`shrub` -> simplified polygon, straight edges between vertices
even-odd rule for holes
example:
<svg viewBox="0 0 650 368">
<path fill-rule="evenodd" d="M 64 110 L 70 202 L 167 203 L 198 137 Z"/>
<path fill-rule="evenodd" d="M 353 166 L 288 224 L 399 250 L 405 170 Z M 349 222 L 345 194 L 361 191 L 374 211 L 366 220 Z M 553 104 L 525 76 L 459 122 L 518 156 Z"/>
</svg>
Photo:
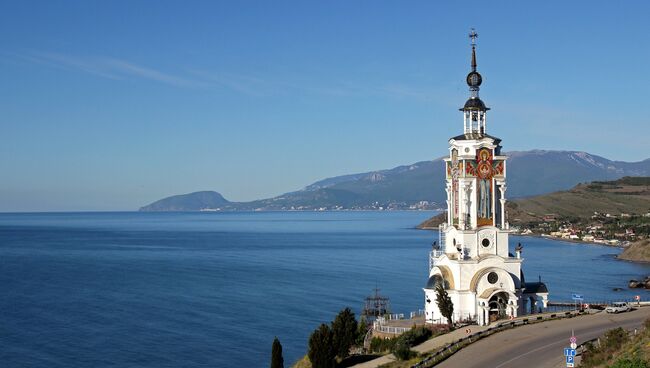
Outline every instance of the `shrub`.
<svg viewBox="0 0 650 368">
<path fill-rule="evenodd" d="M 393 352 L 393 353 L 398 360 L 407 360 L 416 354 L 409 348 L 412 347 L 408 345 L 407 341 L 400 339 L 398 339 L 394 347 Z"/>
<path fill-rule="evenodd" d="M 410 347 L 417 345 L 429 339 L 432 335 L 432 331 L 425 327 L 417 327 L 410 330 L 404 333 L 397 338 L 403 341 Z"/>
<path fill-rule="evenodd" d="M 614 364 L 609 367 L 611 368 L 648 368 L 648 364 L 642 359 L 638 357 L 633 357 L 632 359 L 626 358 L 617 360 Z"/>
<path fill-rule="evenodd" d="M 387 339 L 377 337 L 373 337 L 371 341 L 370 348 L 370 352 L 380 353 L 388 351 L 393 351 L 398 338 L 397 337 L 393 338 L 385 338 Z"/>
<path fill-rule="evenodd" d="M 626 342 L 629 338 L 627 332 L 623 328 L 619 327 L 615 329 L 609 330 L 605 333 L 603 341 L 603 345 L 604 350 L 609 351 L 614 351 L 620 349 L 624 342 Z"/>
</svg>

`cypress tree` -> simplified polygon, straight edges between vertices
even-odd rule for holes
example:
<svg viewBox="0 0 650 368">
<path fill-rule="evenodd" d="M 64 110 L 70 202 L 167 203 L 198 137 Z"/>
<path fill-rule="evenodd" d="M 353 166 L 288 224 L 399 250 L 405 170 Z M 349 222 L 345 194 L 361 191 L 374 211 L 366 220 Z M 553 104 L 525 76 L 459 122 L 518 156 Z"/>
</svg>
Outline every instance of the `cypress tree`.
<svg viewBox="0 0 650 368">
<path fill-rule="evenodd" d="M 271 363 L 270 368 L 284 368 L 283 364 L 284 362 L 282 352 L 282 346 L 278 338 L 276 336 L 275 338 L 272 345 L 272 352 Z"/>
<path fill-rule="evenodd" d="M 354 314 L 349 307 L 341 311 L 336 317 L 332 324 L 333 341 L 336 354 L 339 358 L 344 359 L 349 355 L 350 348 L 354 345 L 357 335 L 357 331 L 358 325 Z"/>
<path fill-rule="evenodd" d="M 308 356 L 313 368 L 335 368 L 335 363 L 336 352 L 333 343 L 333 335 L 329 326 L 325 324 L 321 324 L 319 328 L 314 331 L 309 338 L 309 347 Z"/>
<path fill-rule="evenodd" d="M 452 301 L 448 294 L 448 293 L 443 284 L 445 283 L 439 283 L 436 287 L 436 301 L 438 308 L 443 316 L 447 319 L 450 326 L 452 325 L 452 318 L 454 306 Z"/>
</svg>

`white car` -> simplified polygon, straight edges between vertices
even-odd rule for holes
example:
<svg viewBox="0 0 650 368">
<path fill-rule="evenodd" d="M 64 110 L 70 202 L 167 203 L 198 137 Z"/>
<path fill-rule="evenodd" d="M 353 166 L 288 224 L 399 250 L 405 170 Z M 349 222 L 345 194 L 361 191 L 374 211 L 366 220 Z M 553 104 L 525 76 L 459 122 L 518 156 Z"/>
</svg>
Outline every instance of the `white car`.
<svg viewBox="0 0 650 368">
<path fill-rule="evenodd" d="M 626 312 L 631 310 L 631 308 L 628 303 L 624 302 L 616 302 L 606 308 L 605 311 L 608 313 L 617 313 Z"/>
</svg>

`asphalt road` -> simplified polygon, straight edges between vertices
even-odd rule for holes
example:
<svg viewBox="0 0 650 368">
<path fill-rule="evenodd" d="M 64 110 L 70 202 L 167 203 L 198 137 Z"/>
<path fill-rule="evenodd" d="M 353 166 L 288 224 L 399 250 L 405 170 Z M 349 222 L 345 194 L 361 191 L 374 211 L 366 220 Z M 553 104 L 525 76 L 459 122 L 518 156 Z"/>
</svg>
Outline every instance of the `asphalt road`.
<svg viewBox="0 0 650 368">
<path fill-rule="evenodd" d="M 569 346 L 569 339 L 573 330 L 579 344 L 583 342 L 600 336 L 607 330 L 618 327 L 626 329 L 640 328 L 645 320 L 650 318 L 650 307 L 644 307 L 630 312 L 612 315 L 603 312 L 592 315 L 557 320 L 519 327 L 501 332 L 481 340 L 461 350 L 436 367 L 492 368 L 529 367 L 549 368 L 565 367 L 565 359 L 563 355 L 563 349 Z"/>
</svg>

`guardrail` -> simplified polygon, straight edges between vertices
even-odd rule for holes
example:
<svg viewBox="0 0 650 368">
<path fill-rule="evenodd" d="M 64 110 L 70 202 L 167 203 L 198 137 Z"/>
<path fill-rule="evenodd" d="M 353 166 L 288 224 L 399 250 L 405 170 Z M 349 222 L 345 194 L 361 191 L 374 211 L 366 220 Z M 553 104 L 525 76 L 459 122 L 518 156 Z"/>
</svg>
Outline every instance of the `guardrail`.
<svg viewBox="0 0 650 368">
<path fill-rule="evenodd" d="M 494 326 L 482 331 L 475 333 L 446 345 L 433 352 L 421 361 L 410 367 L 413 368 L 428 368 L 432 367 L 446 359 L 462 348 L 474 342 L 498 332 L 508 329 L 523 325 L 562 318 L 570 318 L 588 313 L 575 311 L 566 311 L 568 312 L 546 314 L 544 315 L 533 315 L 527 318 L 524 318 L 513 321 L 507 321 L 499 323 Z"/>
</svg>

